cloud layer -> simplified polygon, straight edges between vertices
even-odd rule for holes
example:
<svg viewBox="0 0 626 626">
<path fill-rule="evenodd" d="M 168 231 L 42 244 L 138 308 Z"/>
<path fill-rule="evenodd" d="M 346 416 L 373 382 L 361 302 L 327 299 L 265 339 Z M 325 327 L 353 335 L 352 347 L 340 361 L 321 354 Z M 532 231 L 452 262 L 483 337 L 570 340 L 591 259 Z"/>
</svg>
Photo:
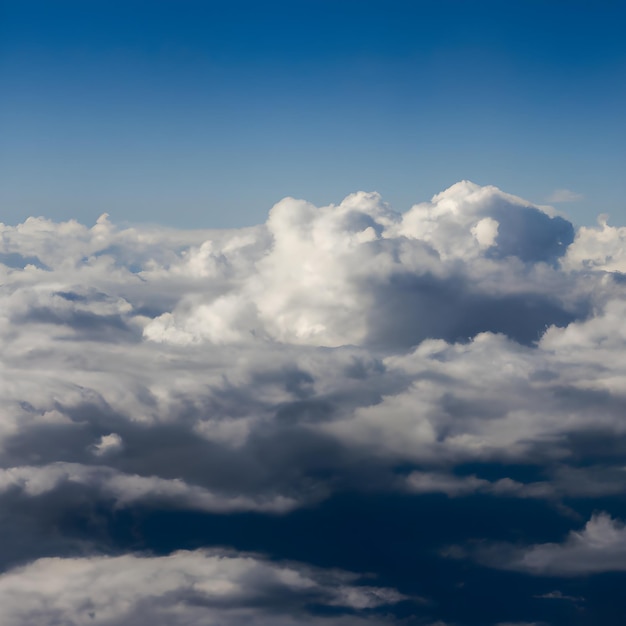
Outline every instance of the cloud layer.
<svg viewBox="0 0 626 626">
<path fill-rule="evenodd" d="M 115 551 L 115 541 L 97 533 L 85 536 L 63 522 L 77 511 L 90 511 L 91 518 L 127 510 L 196 512 L 208 515 L 250 514 L 280 516 L 310 510 L 344 493 L 389 494 L 409 499 L 433 496 L 540 501 L 576 517 L 578 502 L 600 502 L 608 512 L 625 490 L 626 288 L 626 229 L 600 222 L 597 228 L 576 229 L 566 220 L 498 189 L 461 182 L 403 214 L 395 213 L 377 194 L 360 192 L 326 208 L 287 197 L 272 208 L 265 225 L 233 231 L 177 231 L 152 227 L 117 228 L 104 216 L 92 227 L 33 218 L 15 227 L 1 225 L 0 254 L 0 451 L 0 529 L 16 540 L 0 561 L 4 569 L 25 565 L 0 577 L 0 594 L 58 569 L 72 580 L 122 565 L 138 569 L 138 582 L 176 561 L 177 572 L 211 556 L 182 553 L 165 562 L 137 556 L 89 556 Z M 613 553 L 620 554 L 624 534 L 601 516 L 562 544 L 529 540 L 526 552 L 506 551 L 508 561 L 477 558 L 493 566 L 531 574 L 570 574 L 577 558 L 596 564 L 576 571 L 616 570 L 590 543 L 590 535 L 611 537 Z M 76 601 L 44 591 L 23 610 L 49 611 L 80 623 Z M 148 596 L 139 591 L 126 612 L 98 618 L 102 624 L 130 623 Z M 170 604 L 166 624 L 201 623 L 190 608 L 179 618 Z M 18 624 L 33 619 L 11 607 L 5 621 Z M 296 624 L 300 618 L 272 615 L 266 623 Z M 364 618 L 338 615 L 328 623 L 355 624 Z M 214 623 L 237 623 L 245 617 L 218 617 Z M 174 598 L 180 587 L 173 583 L 163 597 Z M 50 528 L 64 529 L 51 539 Z"/>
</svg>

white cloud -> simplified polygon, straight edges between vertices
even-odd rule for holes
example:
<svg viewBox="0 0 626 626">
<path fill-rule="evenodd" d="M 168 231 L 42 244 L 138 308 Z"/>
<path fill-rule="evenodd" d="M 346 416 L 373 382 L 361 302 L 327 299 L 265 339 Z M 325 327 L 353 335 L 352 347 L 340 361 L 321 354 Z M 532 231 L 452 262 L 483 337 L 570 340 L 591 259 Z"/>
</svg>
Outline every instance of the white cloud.
<svg viewBox="0 0 626 626">
<path fill-rule="evenodd" d="M 568 249 L 567 254 L 564 259 L 564 266 L 571 269 L 582 270 L 603 270 L 609 272 L 619 272 L 626 273 L 626 227 L 619 227 L 609 226 L 607 216 L 602 215 L 599 219 L 598 228 L 584 227 L 580 228 L 573 243 Z"/>
<path fill-rule="evenodd" d="M 243 511 L 255 511 L 273 513 L 281 513 L 291 510 L 297 506 L 297 502 L 289 498 L 281 496 L 269 497 L 254 497 L 222 495 L 195 485 L 190 485 L 179 479 L 165 479 L 154 476 L 145 476 L 125 474 L 104 466 L 86 466 L 74 463 L 57 462 L 53 464 L 39 467 L 25 466 L 0 469 L 0 494 L 17 488 L 30 497 L 36 497 L 70 484 L 86 486 L 91 494 L 95 491 L 99 492 L 104 499 L 113 499 L 115 506 L 124 506 L 143 501 L 158 503 L 167 507 L 181 507 L 219 513 Z"/>
<path fill-rule="evenodd" d="M 160 557 L 126 555 L 113 557 L 69 558 L 45 558 L 0 575 L 0 621 L 7 626 L 20 626 L 29 623 L 51 626 L 59 623 L 128 626 L 153 622 L 181 626 L 205 625 L 238 626 L 248 623 L 283 626 L 313 625 L 354 626 L 382 624 L 383 620 L 361 618 L 354 614 L 328 618 L 308 616 L 306 607 L 310 602 L 356 611 L 397 603 L 405 598 L 393 589 L 356 585 L 356 576 L 346 572 L 321 570 L 293 563 L 283 564 L 267 561 L 254 555 L 207 551 L 182 552 Z"/>
<path fill-rule="evenodd" d="M 465 181 L 400 215 L 392 211 L 377 194 L 356 192 L 337 205 L 319 207 L 289 197 L 274 206 L 265 225 L 245 230 L 188 232 L 144 227 L 120 229 L 103 217 L 94 227 L 32 219 L 17 227 L 2 226 L 0 278 L 0 431 L 2 498 L 31 501 L 74 488 L 112 506 L 175 507 L 222 513 L 242 511 L 277 514 L 316 503 L 345 486 L 403 492 L 545 498 L 613 496 L 626 486 L 615 460 L 626 443 L 622 396 L 626 385 L 626 283 L 617 272 L 623 266 L 624 229 L 606 226 L 574 232 L 572 225 L 513 195 Z M 466 463 L 524 463 L 541 469 L 541 477 L 527 482 L 507 476 L 458 475 L 456 466 Z M 66 507 L 63 498 L 50 498 L 50 506 Z M 612 456 L 604 452 L 603 441 L 617 447 Z"/>
<path fill-rule="evenodd" d="M 479 334 L 470 343 L 451 345 L 441 341 L 426 341 L 408 355 L 390 357 L 384 361 L 386 368 L 413 379 L 412 384 L 399 393 L 384 397 L 380 403 L 357 408 L 343 418 L 325 424 L 321 427 L 344 441 L 367 448 L 370 453 L 378 456 L 438 464 L 474 460 L 503 460 L 558 459 L 567 456 L 568 436 L 588 430 L 604 429 L 621 438 L 625 433 L 619 396 L 612 402 L 607 397 L 599 414 L 597 407 L 597 391 L 619 394 L 626 386 L 626 364 L 618 335 L 609 343 L 612 327 L 622 319 L 616 312 L 613 325 L 602 317 L 563 329 L 551 328 L 536 348 L 524 347 L 500 335 Z M 567 344 L 570 335 L 577 340 L 573 347 Z"/>
<path fill-rule="evenodd" d="M 193 291 L 181 300 L 178 306 L 146 324 L 143 336 L 152 340 L 183 345 L 207 341 L 219 345 L 264 338 L 293 344 L 333 346 L 369 342 L 387 322 L 371 314 L 384 300 L 391 278 L 412 277 L 415 282 L 415 303 L 429 322 L 428 298 L 418 292 L 419 284 L 433 276 L 443 289 L 456 280 L 470 281 L 474 288 L 496 298 L 510 296 L 511 284 L 497 276 L 501 270 L 514 275 L 520 274 L 521 262 L 553 261 L 563 254 L 574 233 L 570 224 L 561 218 L 551 218 L 537 207 L 497 189 L 462 182 L 434 197 L 432 202 L 419 204 L 401 216 L 392 212 L 377 194 L 357 193 L 347 197 L 342 203 L 319 208 L 303 201 L 287 198 L 272 207 L 266 227 L 270 245 L 263 253 L 249 243 L 247 247 L 254 251 L 253 262 L 239 276 L 230 262 L 231 251 L 220 250 L 213 242 L 188 253 L 185 258 L 220 258 L 213 266 L 213 283 L 231 279 L 218 294 L 210 288 L 203 296 Z M 506 258 L 513 261 L 496 263 L 494 258 Z M 454 315 L 448 325 L 461 324 Z"/>
<path fill-rule="evenodd" d="M 472 494 L 481 493 L 513 497 L 530 497 L 541 498 L 554 496 L 554 488 L 547 482 L 538 482 L 526 484 L 506 478 L 490 481 L 479 478 L 475 475 L 459 476 L 437 472 L 431 472 L 413 471 L 407 477 L 407 488 L 414 493 L 443 493 L 451 497 L 467 496 Z"/>
<path fill-rule="evenodd" d="M 557 189 L 550 194 L 546 199 L 547 202 L 557 203 L 570 202 L 574 202 L 579 201 L 583 199 L 583 195 L 565 188 L 560 188 L 562 189 Z"/>
<path fill-rule="evenodd" d="M 589 520 L 581 531 L 572 531 L 562 543 L 549 543 L 532 545 L 522 549 L 510 549 L 500 546 L 486 556 L 486 562 L 496 567 L 521 571 L 540 576 L 579 576 L 602 572 L 619 571 L 626 571 L 626 529 L 624 524 L 605 513 L 597 513 Z"/>
<path fill-rule="evenodd" d="M 477 222 L 471 229 L 471 231 L 481 248 L 488 248 L 495 245 L 498 233 L 499 223 L 492 218 L 486 217 Z"/>
<path fill-rule="evenodd" d="M 114 453 L 121 450 L 123 447 L 123 440 L 117 433 L 109 433 L 111 434 L 101 436 L 98 443 L 93 445 L 92 451 L 97 456 L 103 456 Z"/>
<path fill-rule="evenodd" d="M 393 213 L 376 194 L 352 194 L 338 206 L 318 207 L 288 198 L 273 208 L 266 227 L 242 231 L 190 233 L 131 229 L 119 231 L 104 218 L 90 230 L 73 222 L 58 225 L 39 219 L 14 228 L 4 227 L 5 251 L 39 258 L 51 269 L 7 270 L 3 310 L 6 375 L 13 386 L 5 399 L 18 404 L 25 398 L 37 409 L 20 418 L 22 424 L 37 420 L 38 411 L 50 414 L 53 398 L 62 393 L 66 406 L 96 401 L 132 421 L 159 422 L 173 418 L 190 405 L 200 409 L 217 391 L 249 384 L 241 364 L 271 360 L 302 361 L 305 370 L 316 369 L 316 387 L 341 388 L 325 374 L 336 376 L 334 356 L 305 352 L 304 346 L 374 345 L 389 354 L 434 335 L 449 341 L 475 335 L 480 329 L 515 333 L 526 324 L 537 339 L 549 323 L 576 315 L 576 301 L 616 292 L 618 287 L 547 267 L 543 261 L 561 253 L 563 226 L 528 203 L 494 188 L 463 182 L 401 216 Z M 537 350 L 525 351 L 501 338 L 482 335 L 468 346 L 444 347 L 450 363 L 417 352 L 403 360 L 388 355 L 387 366 L 402 378 L 431 370 L 472 382 L 492 357 L 522 367 L 525 375 L 538 367 L 561 369 L 558 358 Z M 251 402 L 250 414 L 198 420 L 192 426 L 209 440 L 240 447 L 290 394 L 278 390 L 280 383 L 272 388 L 273 397 Z M 514 370 L 506 367 L 491 378 L 513 386 L 523 408 L 529 381 L 511 379 Z M 416 406 L 411 389 L 384 398 L 385 404 Z M 438 429 L 424 416 L 417 431 L 423 443 Z M 375 415 L 379 408 L 372 406 L 337 416 L 360 420 L 368 412 Z M 424 381 L 416 384 L 433 388 L 431 411 L 437 411 L 438 385 Z M 502 441 L 515 441 L 517 431 L 505 422 Z M 455 441 L 477 447 L 470 433 L 459 432 Z M 15 424 L 13 408 L 4 425 L 10 433 Z M 484 381 L 486 393 L 500 394 L 499 388 Z M 406 440 L 405 425 L 397 424 L 399 440 Z M 23 367 L 32 369 L 28 379 L 19 378 Z M 544 234 L 536 248 L 537 228 Z M 254 394 L 270 391 L 263 384 Z"/>
</svg>

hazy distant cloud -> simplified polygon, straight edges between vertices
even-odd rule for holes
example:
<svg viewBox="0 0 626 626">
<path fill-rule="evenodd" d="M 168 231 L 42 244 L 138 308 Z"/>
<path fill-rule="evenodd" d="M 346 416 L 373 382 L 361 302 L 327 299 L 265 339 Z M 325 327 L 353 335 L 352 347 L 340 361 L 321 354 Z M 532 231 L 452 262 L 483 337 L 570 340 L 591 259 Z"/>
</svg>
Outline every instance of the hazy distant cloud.
<svg viewBox="0 0 626 626">
<path fill-rule="evenodd" d="M 583 195 L 579 193 L 563 188 L 557 189 L 550 194 L 546 199 L 547 202 L 555 203 L 574 202 L 579 201 L 583 199 Z"/>
</svg>

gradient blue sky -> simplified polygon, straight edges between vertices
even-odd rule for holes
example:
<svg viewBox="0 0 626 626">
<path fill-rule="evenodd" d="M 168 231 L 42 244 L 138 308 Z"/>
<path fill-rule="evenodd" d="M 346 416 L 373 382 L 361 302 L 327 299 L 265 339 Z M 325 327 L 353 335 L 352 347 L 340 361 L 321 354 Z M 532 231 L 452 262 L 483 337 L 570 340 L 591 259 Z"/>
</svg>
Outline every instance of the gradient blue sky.
<svg viewBox="0 0 626 626">
<path fill-rule="evenodd" d="M 0 18 L 0 77 L 4 96 L 0 101 L 0 221 L 15 223 L 32 214 L 91 223 L 104 210 L 116 221 L 153 222 L 184 227 L 224 227 L 261 223 L 271 205 L 288 194 L 318 203 L 337 202 L 353 190 L 375 190 L 400 211 L 463 178 L 494 186 L 546 205 L 555 189 L 569 189 L 583 198 L 558 207 L 578 223 L 592 223 L 598 213 L 608 212 L 617 224 L 626 218 L 625 192 L 626 136 L 626 4 L 622 1 L 437 1 L 300 0 L 292 2 L 111 0 L 53 1 L 3 0 Z"/>
</svg>

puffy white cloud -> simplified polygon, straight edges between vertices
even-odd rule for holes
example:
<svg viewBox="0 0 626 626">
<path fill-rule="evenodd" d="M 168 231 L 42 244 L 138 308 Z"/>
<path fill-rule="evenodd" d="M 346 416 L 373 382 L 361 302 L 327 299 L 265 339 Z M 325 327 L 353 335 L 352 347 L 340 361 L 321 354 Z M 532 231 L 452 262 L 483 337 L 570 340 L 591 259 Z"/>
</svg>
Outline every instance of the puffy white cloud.
<svg viewBox="0 0 626 626">
<path fill-rule="evenodd" d="M 102 456 L 114 453 L 122 449 L 123 447 L 123 440 L 117 433 L 109 433 L 111 434 L 101 436 L 98 443 L 94 444 L 92 448 L 93 453 L 97 456 Z"/>
<path fill-rule="evenodd" d="M 406 340 L 413 343 L 434 333 L 452 339 L 460 326 L 480 323 L 480 300 L 498 306 L 515 306 L 514 300 L 530 288 L 541 301 L 536 305 L 555 309 L 543 312 L 549 324 L 560 306 L 567 315 L 572 302 L 555 303 L 555 282 L 563 293 L 571 291 L 571 283 L 557 273 L 529 283 L 527 263 L 556 262 L 573 238 L 573 226 L 561 217 L 552 218 L 537 207 L 492 187 L 481 187 L 464 181 L 435 196 L 431 202 L 418 205 L 402 216 L 391 211 L 377 194 L 356 193 L 337 205 L 318 208 L 306 202 L 287 198 L 272 208 L 266 227 L 269 245 L 262 253 L 250 243 L 255 262 L 239 275 L 230 262 L 232 251 L 203 243 L 201 256 L 219 258 L 219 272 L 214 265 L 214 279 L 231 277 L 231 289 L 220 293 L 188 294 L 177 307 L 148 323 L 143 334 L 149 339 L 184 345 L 205 341 L 229 344 L 260 337 L 295 344 L 333 346 L 384 341 L 392 313 L 384 308 L 386 301 L 396 299 L 395 305 L 415 314 L 415 321 L 404 332 Z M 459 316 L 462 307 L 467 309 L 465 319 Z M 198 251 L 186 255 L 197 259 Z M 461 287 L 469 282 L 471 289 Z"/>
<path fill-rule="evenodd" d="M 572 245 L 568 248 L 567 253 L 563 261 L 565 268 L 578 269 L 604 270 L 608 272 L 626 272 L 626 227 L 616 227 L 608 225 L 608 218 L 605 214 L 598 219 L 598 227 L 594 228 L 581 226 Z"/>
<path fill-rule="evenodd" d="M 500 257 L 514 256 L 526 261 L 552 261 L 562 255 L 574 236 L 572 225 L 562 218 L 549 216 L 542 208 L 491 186 L 482 187 L 467 181 L 463 181 L 434 196 L 431 202 L 415 205 L 403 217 L 399 230 L 400 234 L 426 242 L 433 246 L 443 259 L 461 258 L 466 261 L 484 253 L 486 248 L 490 255 Z"/>
<path fill-rule="evenodd" d="M 335 626 L 354 626 L 382 624 L 385 620 L 358 616 L 358 611 L 396 603 L 406 598 L 393 589 L 357 585 L 357 576 L 348 572 L 319 570 L 294 563 L 282 564 L 268 561 L 254 555 L 199 550 L 177 552 L 168 556 L 156 557 L 136 555 L 82 558 L 45 558 L 0 575 L 0 620 L 7 626 L 21 626 L 27 623 L 37 623 L 41 626 L 90 624 L 117 626 L 141 625 L 150 622 L 179 626 L 208 625 L 232 626 L 252 623 L 265 625 L 294 626 L 309 624 Z M 333 617 L 313 617 L 306 606 L 313 603 L 341 609 L 349 613 Z"/>
<path fill-rule="evenodd" d="M 592 386 L 594 372 L 564 366 L 567 337 L 603 327 L 611 314 L 617 325 L 623 300 L 606 301 L 624 288 L 599 276 L 582 279 L 553 265 L 564 254 L 573 230 L 562 218 L 551 218 L 534 205 L 496 189 L 463 182 L 398 216 L 376 194 L 356 193 L 336 206 L 318 208 L 304 201 L 285 199 L 273 208 L 266 226 L 239 231 L 186 233 L 163 230 L 117 229 L 104 217 L 91 229 L 73 222 L 57 225 L 39 218 L 3 231 L 4 253 L 37 259 L 43 267 L 6 268 L 2 332 L 6 387 L 3 432 L 14 437 L 52 418 L 66 421 L 69 409 L 92 404 L 123 419 L 84 443 L 100 451 L 113 426 L 125 442 L 128 424 L 178 422 L 180 428 L 217 445 L 238 448 L 275 423 L 277 410 L 296 399 L 329 397 L 334 419 L 306 425 L 350 445 L 374 443 L 380 452 L 424 459 L 502 450 L 514 454 L 562 431 L 555 419 L 554 385 Z M 309 348 L 362 345 L 342 351 L 361 362 L 374 348 L 383 369 L 369 371 L 366 383 L 344 375 L 344 357 Z M 514 341 L 479 331 L 500 331 L 526 343 L 539 338 L 548 325 L 570 323 L 567 329 L 551 328 L 536 348 L 522 348 Z M 596 303 L 603 308 L 600 317 L 578 323 L 573 321 Z M 310 381 L 288 390 L 287 371 L 300 372 Z M 346 384 L 354 389 L 355 397 L 345 401 L 337 396 Z M 58 428 L 79 433 L 81 425 L 73 418 Z M 270 382 L 259 375 L 268 368 L 276 372 Z M 598 337 L 589 335 L 589 347 L 596 349 Z M 402 352 L 426 338 L 419 348 L 407 354 Z M 456 403 L 459 420 L 445 406 Z M 549 382 L 534 372 L 551 372 Z M 468 345 L 450 342 L 475 337 Z M 366 387 L 376 401 L 364 400 Z M 484 419 L 485 413 L 497 413 L 497 419 Z M 606 385 L 607 374 L 594 373 Z M 64 459 L 82 461 L 77 453 Z M 617 369 L 614 386 L 622 381 Z"/>
<path fill-rule="evenodd" d="M 343 418 L 321 425 L 324 430 L 353 445 L 364 446 L 374 455 L 438 464 L 466 460 L 558 460 L 567 457 L 572 443 L 568 437 L 587 431 L 604 430 L 618 436 L 624 436 L 620 390 L 626 388 L 626 373 L 618 335 L 604 359 L 595 352 L 601 344 L 592 338 L 586 349 L 568 347 L 565 337 L 576 332 L 577 324 L 563 329 L 550 329 L 536 348 L 522 346 L 500 335 L 482 333 L 466 344 L 449 344 L 440 340 L 425 341 L 413 352 L 400 356 L 391 356 L 383 361 L 387 368 L 412 379 L 411 385 L 398 393 L 384 397 L 380 403 L 357 408 Z M 610 326 L 597 317 L 581 324 L 583 338 L 598 324 L 610 333 Z M 561 342 L 562 350 L 553 350 L 557 341 Z M 609 373 L 603 363 L 612 363 Z"/>
</svg>

